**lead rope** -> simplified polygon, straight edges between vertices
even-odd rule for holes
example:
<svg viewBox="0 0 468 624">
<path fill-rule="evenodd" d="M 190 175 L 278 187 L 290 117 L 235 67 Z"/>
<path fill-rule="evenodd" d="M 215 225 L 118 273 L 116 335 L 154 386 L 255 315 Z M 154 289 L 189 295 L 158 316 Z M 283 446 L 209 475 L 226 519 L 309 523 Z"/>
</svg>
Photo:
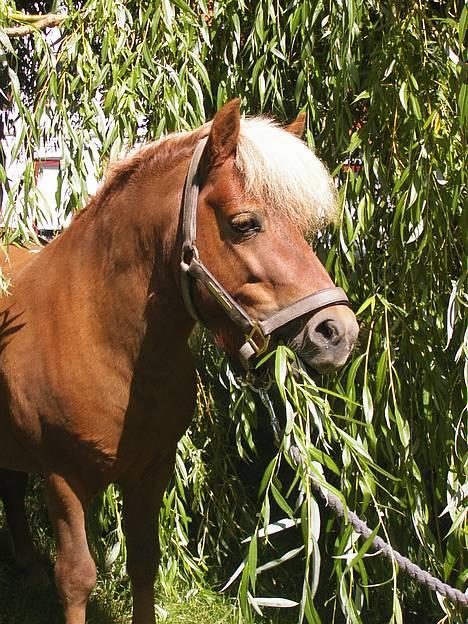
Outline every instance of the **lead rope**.
<svg viewBox="0 0 468 624">
<path fill-rule="evenodd" d="M 434 577 L 395 550 L 379 536 L 374 536 L 371 546 L 380 554 L 392 561 L 396 561 L 400 569 L 406 572 L 419 583 L 447 598 L 452 602 L 468 608 L 468 595 Z M 334 510 L 337 515 L 347 520 L 357 532 L 367 540 L 374 532 L 353 512 L 349 510 L 345 511 L 344 507 L 339 498 L 331 492 L 323 489 L 321 485 L 312 474 L 308 471 L 313 489 L 318 492 L 328 507 Z M 275 442 L 279 448 L 281 441 L 281 430 L 278 419 L 275 413 L 271 399 L 268 393 L 268 388 L 256 388 L 250 387 L 259 395 L 269 414 Z M 292 445 L 289 450 L 291 459 L 297 466 L 304 465 L 300 451 L 297 446 Z"/>
<path fill-rule="evenodd" d="M 392 561 L 396 561 L 400 569 L 406 572 L 420 584 L 425 585 L 453 602 L 468 607 L 468 595 L 455 588 L 454 588 L 434 577 L 432 575 L 415 564 L 395 550 L 381 538 L 378 536 L 374 536 L 371 546 L 381 554 Z M 327 506 L 334 510 L 337 515 L 347 519 L 354 529 L 367 540 L 374 532 L 353 512 L 349 510 L 345 511 L 344 507 L 340 500 L 336 495 L 329 491 L 324 490 L 314 476 L 308 472 L 311 479 L 311 484 L 315 491 L 319 493 L 324 500 Z M 297 446 L 290 446 L 290 457 L 296 465 L 303 465 L 303 462 L 300 451 Z"/>
</svg>

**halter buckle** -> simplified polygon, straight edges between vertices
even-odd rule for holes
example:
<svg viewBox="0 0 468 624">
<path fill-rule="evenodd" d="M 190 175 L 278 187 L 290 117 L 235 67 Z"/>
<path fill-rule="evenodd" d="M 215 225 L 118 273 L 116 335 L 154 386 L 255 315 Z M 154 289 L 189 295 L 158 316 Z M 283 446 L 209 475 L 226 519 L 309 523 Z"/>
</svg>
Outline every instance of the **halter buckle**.
<svg viewBox="0 0 468 624">
<path fill-rule="evenodd" d="M 250 345 L 254 352 L 257 357 L 268 351 L 271 335 L 265 335 L 258 321 L 255 321 L 253 325 L 252 329 L 250 333 L 245 335 L 246 343 Z M 254 339 L 258 339 L 260 343 L 260 347 L 256 340 Z"/>
</svg>

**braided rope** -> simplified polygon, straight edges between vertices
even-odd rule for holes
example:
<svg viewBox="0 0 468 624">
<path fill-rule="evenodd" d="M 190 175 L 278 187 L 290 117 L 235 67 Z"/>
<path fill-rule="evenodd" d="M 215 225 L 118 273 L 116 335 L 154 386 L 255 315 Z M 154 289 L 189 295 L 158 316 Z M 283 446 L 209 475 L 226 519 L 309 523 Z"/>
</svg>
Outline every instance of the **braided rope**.
<svg viewBox="0 0 468 624">
<path fill-rule="evenodd" d="M 434 591 L 447 598 L 452 602 L 468 608 L 468 591 L 464 593 L 437 579 L 402 555 L 378 536 L 374 536 L 372 543 L 373 548 L 392 561 L 396 561 L 401 570 L 405 571 L 419 583 L 425 585 Z M 345 518 L 345 510 L 339 498 L 331 492 L 323 489 L 318 481 L 314 479 L 314 475 L 309 472 L 312 486 L 332 509 L 341 517 Z M 269 413 L 276 444 L 280 446 L 280 427 L 270 398 L 265 388 L 254 389 L 260 396 Z M 347 510 L 346 517 L 355 530 L 366 539 L 370 537 L 373 532 L 354 512 Z M 290 457 L 297 465 L 304 463 L 298 446 L 290 446 Z"/>
<path fill-rule="evenodd" d="M 452 587 L 436 578 L 415 564 L 395 550 L 380 537 L 374 536 L 372 543 L 372 547 L 379 551 L 383 555 L 389 559 L 397 562 L 400 568 L 406 572 L 415 579 L 418 583 L 423 584 L 447 598 L 453 603 L 457 603 L 466 607 L 468 606 L 468 595 L 463 593 L 459 590 Z M 331 508 L 341 517 L 345 517 L 345 510 L 339 498 L 331 492 L 323 490 L 319 483 L 312 478 L 311 483 L 314 488 Z M 348 510 L 346 514 L 349 522 L 357 532 L 366 539 L 370 537 L 372 533 L 371 529 L 354 513 Z"/>
</svg>

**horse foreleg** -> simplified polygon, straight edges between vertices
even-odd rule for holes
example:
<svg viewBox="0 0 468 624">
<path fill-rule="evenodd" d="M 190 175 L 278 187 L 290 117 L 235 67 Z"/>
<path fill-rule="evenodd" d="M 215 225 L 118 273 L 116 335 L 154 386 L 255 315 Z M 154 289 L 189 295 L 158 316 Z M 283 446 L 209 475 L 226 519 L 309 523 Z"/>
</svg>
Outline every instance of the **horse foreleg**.
<svg viewBox="0 0 468 624">
<path fill-rule="evenodd" d="M 46 485 L 48 509 L 53 524 L 57 547 L 57 556 L 55 566 L 55 577 L 58 591 L 64 606 L 66 624 L 84 624 L 87 600 L 96 582 L 96 567 L 89 550 L 86 536 L 84 506 L 85 496 L 79 496 L 64 478 L 56 474 L 52 474 L 47 477 Z"/>
<path fill-rule="evenodd" d="M 49 579 L 38 558 L 31 536 L 25 508 L 25 496 L 28 478 L 27 473 L 0 469 L 0 497 L 3 501 L 7 524 L 13 545 L 15 564 L 24 575 L 26 584 L 37 589 L 43 589 L 49 586 Z"/>
<path fill-rule="evenodd" d="M 132 624 L 155 624 L 154 595 L 154 584 L 160 556 L 158 530 L 158 519 L 160 506 L 164 491 L 173 472 L 175 455 L 171 454 L 164 461 L 160 462 L 140 479 L 123 482 L 124 506 L 124 528 L 126 536 L 127 550 L 127 570 L 132 584 L 133 594 L 133 615 Z"/>
</svg>

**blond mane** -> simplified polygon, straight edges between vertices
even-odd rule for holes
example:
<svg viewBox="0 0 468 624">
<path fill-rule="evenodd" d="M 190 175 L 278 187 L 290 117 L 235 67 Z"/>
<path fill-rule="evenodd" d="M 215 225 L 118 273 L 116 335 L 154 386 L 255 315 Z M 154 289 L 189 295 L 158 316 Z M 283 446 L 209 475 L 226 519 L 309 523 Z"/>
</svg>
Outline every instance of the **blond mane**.
<svg viewBox="0 0 468 624">
<path fill-rule="evenodd" d="M 236 160 L 237 165 L 243 176 L 247 192 L 270 210 L 277 210 L 286 215 L 304 232 L 315 232 L 336 217 L 336 190 L 330 174 L 325 166 L 308 146 L 294 135 L 283 130 L 270 120 L 262 118 L 252 118 L 241 121 L 241 131 Z"/>
</svg>

